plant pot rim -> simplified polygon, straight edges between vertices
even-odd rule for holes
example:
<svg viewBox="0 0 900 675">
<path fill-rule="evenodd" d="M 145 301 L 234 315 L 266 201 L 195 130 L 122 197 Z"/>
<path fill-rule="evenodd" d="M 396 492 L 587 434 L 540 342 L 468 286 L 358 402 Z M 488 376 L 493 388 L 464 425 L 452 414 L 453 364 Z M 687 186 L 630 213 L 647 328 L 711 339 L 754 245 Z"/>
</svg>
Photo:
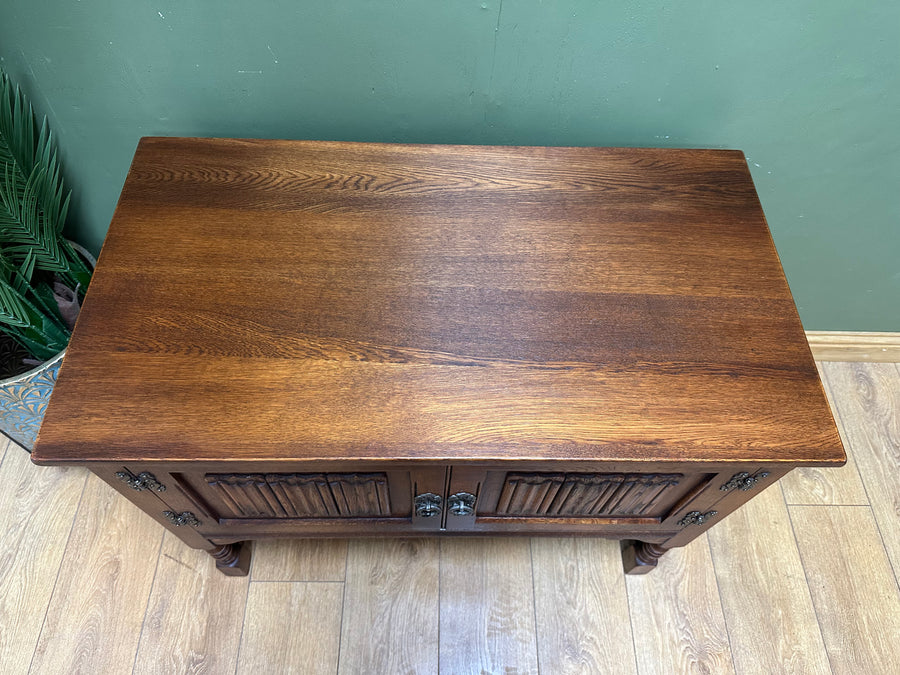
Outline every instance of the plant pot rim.
<svg viewBox="0 0 900 675">
<path fill-rule="evenodd" d="M 63 359 L 66 349 L 65 348 L 49 359 L 29 370 L 21 374 L 0 380 L 0 387 L 3 387 L 31 379 L 42 371 L 54 365 L 58 362 Z"/>
</svg>

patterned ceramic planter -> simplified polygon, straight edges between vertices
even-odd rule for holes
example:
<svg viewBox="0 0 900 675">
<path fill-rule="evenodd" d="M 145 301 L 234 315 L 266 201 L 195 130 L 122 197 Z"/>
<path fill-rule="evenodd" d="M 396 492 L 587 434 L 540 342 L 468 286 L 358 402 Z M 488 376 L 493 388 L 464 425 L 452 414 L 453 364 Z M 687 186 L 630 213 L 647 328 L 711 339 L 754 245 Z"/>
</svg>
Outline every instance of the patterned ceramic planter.
<svg viewBox="0 0 900 675">
<path fill-rule="evenodd" d="M 43 419 L 47 404 L 55 384 L 65 352 L 65 349 L 51 359 L 29 371 L 0 381 L 0 431 L 31 452 Z M 75 242 L 69 241 L 70 245 L 86 260 L 93 270 L 97 260 L 84 248 Z"/>
<path fill-rule="evenodd" d="M 0 381 L 0 430 L 30 452 L 32 449 L 60 368 L 65 351 L 62 351 L 50 360 L 23 374 Z"/>
</svg>

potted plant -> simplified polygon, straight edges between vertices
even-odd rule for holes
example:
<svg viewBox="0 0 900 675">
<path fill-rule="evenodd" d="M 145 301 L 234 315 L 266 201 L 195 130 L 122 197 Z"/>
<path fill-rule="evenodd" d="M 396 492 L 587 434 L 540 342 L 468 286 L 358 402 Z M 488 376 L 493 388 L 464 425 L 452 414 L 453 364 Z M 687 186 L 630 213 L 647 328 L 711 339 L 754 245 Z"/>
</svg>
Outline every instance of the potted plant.
<svg viewBox="0 0 900 675">
<path fill-rule="evenodd" d="M 62 232 L 68 210 L 70 194 L 64 186 L 53 140 L 45 118 L 38 124 L 30 104 L 19 88 L 12 85 L 7 75 L 0 69 L 0 362 L 0 430 L 30 451 L 34 443 L 76 317 L 91 275 L 93 260 L 87 252 L 64 238 Z"/>
</svg>

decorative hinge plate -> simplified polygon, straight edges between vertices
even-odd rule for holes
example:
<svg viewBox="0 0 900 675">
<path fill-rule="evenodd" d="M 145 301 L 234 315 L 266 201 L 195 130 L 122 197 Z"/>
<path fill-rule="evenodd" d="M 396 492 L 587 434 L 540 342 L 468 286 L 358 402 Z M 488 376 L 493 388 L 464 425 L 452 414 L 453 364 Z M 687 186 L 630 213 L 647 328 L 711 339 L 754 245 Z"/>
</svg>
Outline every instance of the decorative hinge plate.
<svg viewBox="0 0 900 675">
<path fill-rule="evenodd" d="M 751 489 L 761 480 L 767 477 L 769 473 L 764 471 L 752 476 L 747 472 L 740 472 L 736 474 L 727 482 L 720 487 L 720 491 L 728 491 L 732 489 L 737 488 L 743 491 L 747 491 Z"/>
<path fill-rule="evenodd" d="M 138 491 L 149 490 L 154 490 L 158 492 L 165 492 L 166 486 L 158 482 L 154 475 L 148 472 L 142 472 L 136 476 L 127 471 L 116 472 L 116 476 L 134 490 Z"/>
<path fill-rule="evenodd" d="M 166 519 L 176 526 L 182 526 L 187 525 L 195 527 L 199 527 L 201 523 L 193 513 L 185 511 L 179 514 L 171 511 L 164 511 L 163 514 Z"/>
<path fill-rule="evenodd" d="M 701 525 L 708 521 L 712 518 L 717 515 L 717 511 L 714 510 L 704 513 L 697 511 L 693 511 L 685 515 L 678 523 L 680 526 L 685 527 L 694 524 Z"/>
</svg>

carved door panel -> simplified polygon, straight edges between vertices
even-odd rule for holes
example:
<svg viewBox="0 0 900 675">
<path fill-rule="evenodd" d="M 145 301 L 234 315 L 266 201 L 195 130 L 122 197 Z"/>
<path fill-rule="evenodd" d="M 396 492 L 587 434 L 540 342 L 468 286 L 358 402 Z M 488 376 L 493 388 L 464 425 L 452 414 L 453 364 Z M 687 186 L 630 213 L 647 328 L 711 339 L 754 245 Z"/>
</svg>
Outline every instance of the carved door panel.
<svg viewBox="0 0 900 675">
<path fill-rule="evenodd" d="M 203 477 L 206 484 L 205 495 L 220 504 L 219 514 L 227 518 L 275 519 L 280 518 L 332 518 L 389 517 L 392 513 L 387 474 L 383 472 L 366 473 L 293 473 L 237 474 L 208 473 Z"/>
<path fill-rule="evenodd" d="M 680 474 L 571 473 L 549 473 L 509 472 L 503 479 L 499 497 L 496 504 L 488 508 L 491 515 L 517 517 L 572 517 L 576 518 L 657 517 L 661 514 L 660 503 L 672 500 L 684 476 Z"/>
<path fill-rule="evenodd" d="M 174 487 L 165 497 L 170 502 L 177 502 L 177 507 L 204 516 L 200 519 L 214 527 L 205 526 L 200 529 L 211 532 L 217 527 L 233 528 L 251 523 L 268 527 L 274 532 L 288 532 L 294 524 L 300 533 L 308 525 L 310 534 L 327 532 L 331 526 L 335 531 L 351 534 L 355 523 L 364 531 L 367 523 L 378 523 L 378 528 L 403 527 L 421 529 L 439 529 L 440 518 L 423 517 L 422 511 L 417 515 L 414 507 L 417 495 L 432 493 L 441 495 L 445 487 L 446 468 L 370 470 L 361 471 L 332 470 L 326 467 L 319 471 L 225 472 L 213 470 L 201 472 L 169 473 L 167 477 Z"/>
<path fill-rule="evenodd" d="M 453 529 L 470 529 L 485 525 L 495 525 L 500 529 L 510 526 L 525 526 L 530 523 L 629 524 L 636 526 L 657 526 L 694 501 L 702 493 L 708 493 L 715 473 L 697 473 L 687 474 L 675 472 L 647 473 L 642 472 L 536 471 L 511 470 L 503 471 L 452 467 L 449 483 L 450 500 L 454 494 L 469 494 L 475 497 L 474 510 L 468 517 L 453 522 Z M 452 528 L 448 515 L 448 529 Z"/>
</svg>

